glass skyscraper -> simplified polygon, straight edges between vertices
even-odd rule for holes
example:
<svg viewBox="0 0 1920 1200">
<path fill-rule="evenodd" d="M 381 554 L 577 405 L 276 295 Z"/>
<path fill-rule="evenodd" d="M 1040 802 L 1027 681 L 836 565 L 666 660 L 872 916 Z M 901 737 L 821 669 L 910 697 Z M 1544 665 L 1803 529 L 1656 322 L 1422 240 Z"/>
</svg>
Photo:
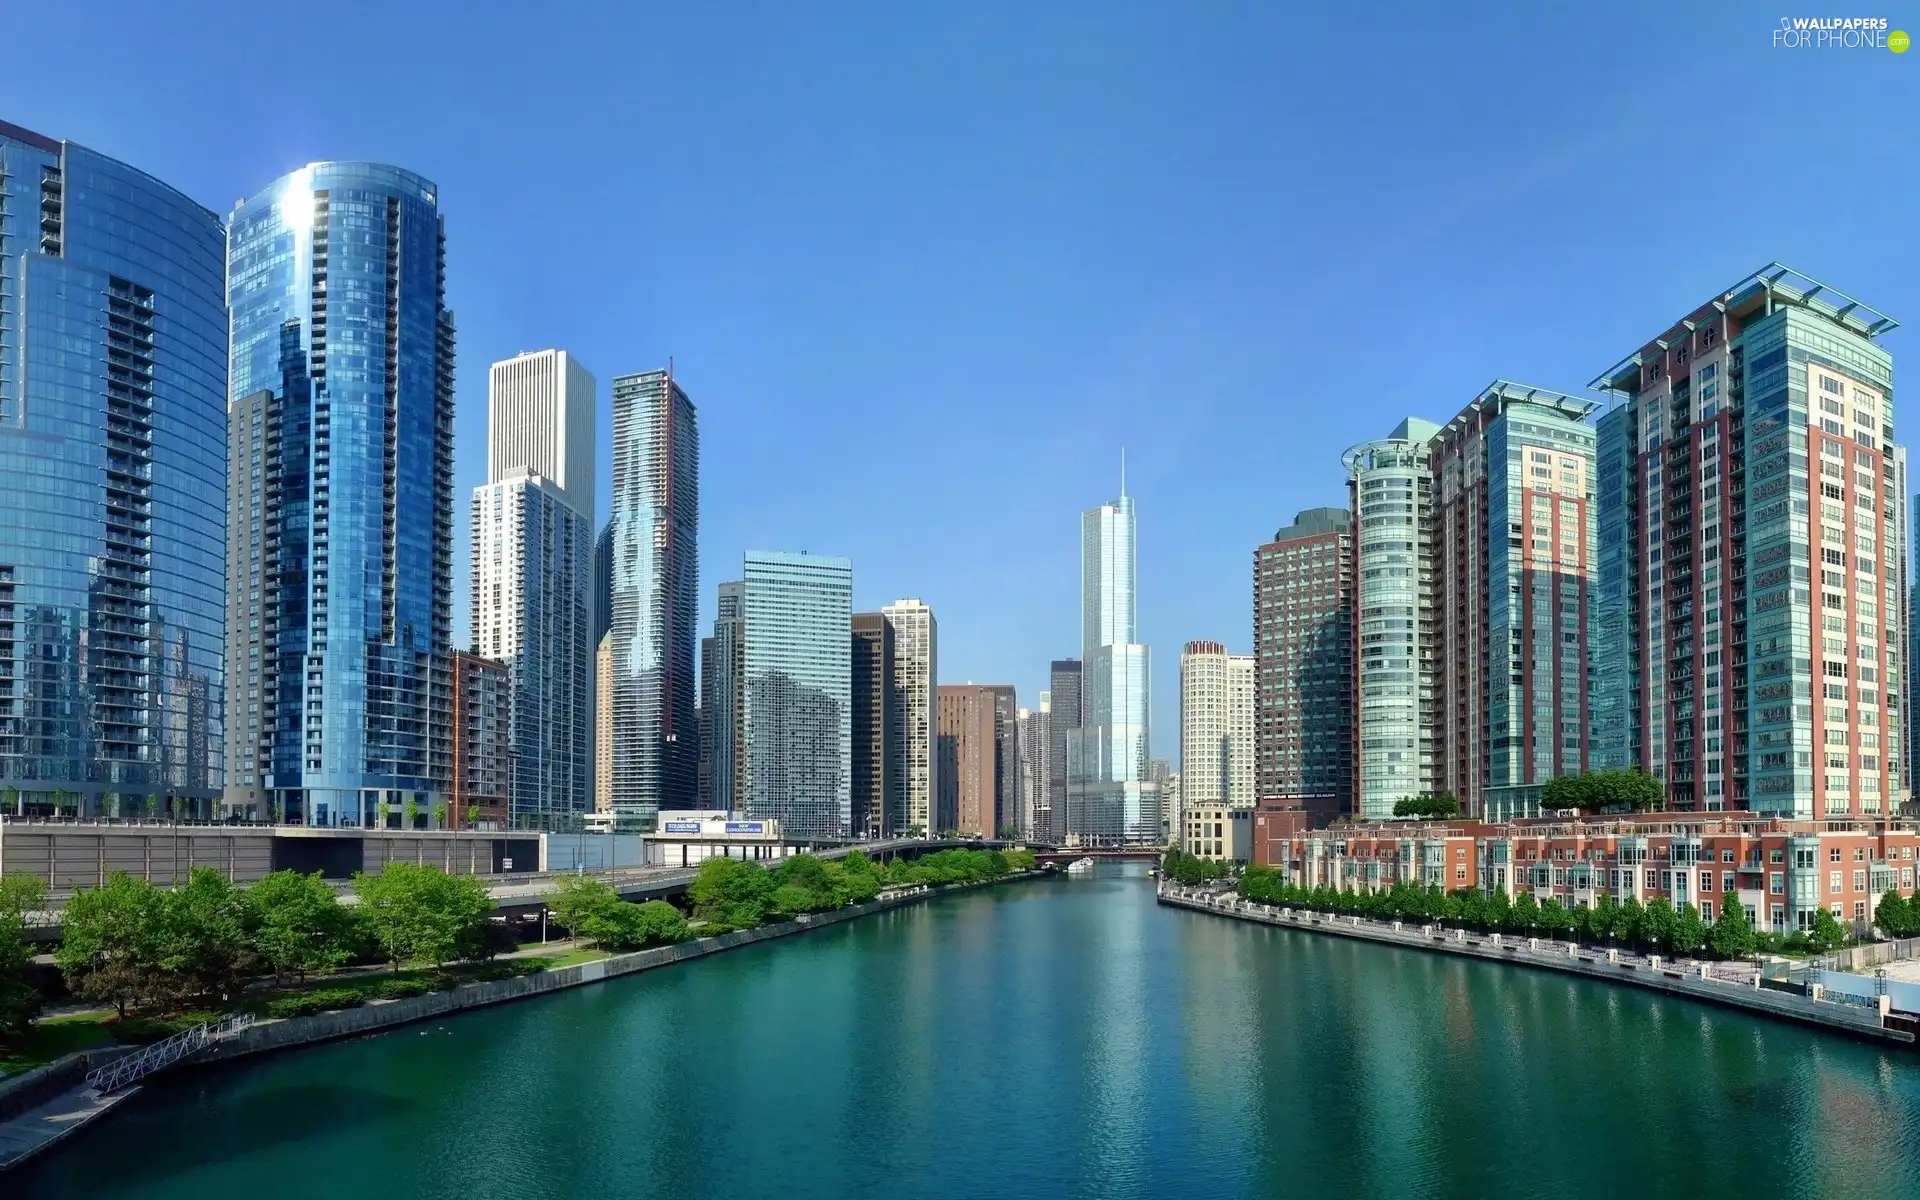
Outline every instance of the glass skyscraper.
<svg viewBox="0 0 1920 1200">
<path fill-rule="evenodd" d="M 696 802 L 699 752 L 695 668 L 698 641 L 698 560 L 699 439 L 694 406 L 666 369 L 616 376 L 612 387 L 613 479 L 611 547 L 612 805 L 630 811 L 688 808 Z"/>
<path fill-rule="evenodd" d="M 1083 705 L 1080 727 L 1067 733 L 1069 765 L 1066 834 L 1083 846 L 1157 842 L 1163 838 L 1159 791 L 1149 776 L 1149 650 L 1137 642 L 1136 611 L 1137 570 L 1135 512 L 1123 484 L 1118 499 L 1083 512 L 1082 534 L 1083 608 Z"/>
<path fill-rule="evenodd" d="M 219 216 L 137 169 L 86 149 L 0 122 L 0 779 L 11 812 L 92 816 L 161 813 L 209 815 L 223 787 L 226 387 L 223 235 Z"/>
<path fill-rule="evenodd" d="M 413 803 L 423 815 L 436 810 L 452 764 L 447 724 L 452 532 L 453 315 L 444 304 L 444 232 L 435 185 L 404 169 L 369 163 L 332 161 L 300 168 L 239 203 L 229 219 L 227 272 L 231 327 L 231 402 L 261 407 L 258 435 L 248 446 L 247 510 L 229 513 L 236 538 L 246 536 L 247 606 L 228 615 L 236 630 L 258 628 L 259 640 L 232 664 L 234 686 L 259 697 L 259 730 L 249 725 L 240 767 L 257 785 L 276 820 L 319 825 L 371 825 Z"/>
<path fill-rule="evenodd" d="M 851 689 L 852 567 L 848 559 L 814 554 L 750 551 L 745 557 L 742 600 L 744 631 L 744 809 L 749 817 L 780 819 L 786 837 L 847 838 L 851 833 Z"/>
</svg>

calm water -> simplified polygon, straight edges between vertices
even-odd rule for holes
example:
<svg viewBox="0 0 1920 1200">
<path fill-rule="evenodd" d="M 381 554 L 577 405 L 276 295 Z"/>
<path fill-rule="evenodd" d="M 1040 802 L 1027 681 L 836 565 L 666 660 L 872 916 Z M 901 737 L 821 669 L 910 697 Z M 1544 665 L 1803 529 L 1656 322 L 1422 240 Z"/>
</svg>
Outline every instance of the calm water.
<svg viewBox="0 0 1920 1200">
<path fill-rule="evenodd" d="M 1158 908 L 1140 868 L 1104 867 L 1102 876 L 985 889 L 641 977 L 160 1083 L 0 1192 L 34 1197 L 889 1197 L 1581 1196 L 1920 1196 L 1920 1057 L 1632 990 Z"/>
</svg>

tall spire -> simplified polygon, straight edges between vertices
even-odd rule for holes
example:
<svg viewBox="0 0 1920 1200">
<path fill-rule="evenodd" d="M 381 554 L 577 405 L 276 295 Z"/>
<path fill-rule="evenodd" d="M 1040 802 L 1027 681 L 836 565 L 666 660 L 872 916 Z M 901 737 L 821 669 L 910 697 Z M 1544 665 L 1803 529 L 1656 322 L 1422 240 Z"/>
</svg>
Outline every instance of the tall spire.
<svg viewBox="0 0 1920 1200">
<path fill-rule="evenodd" d="M 1119 494 L 1121 499 L 1124 500 L 1126 496 L 1125 487 L 1125 451 L 1123 446 L 1120 452 L 1120 487 Z"/>
</svg>

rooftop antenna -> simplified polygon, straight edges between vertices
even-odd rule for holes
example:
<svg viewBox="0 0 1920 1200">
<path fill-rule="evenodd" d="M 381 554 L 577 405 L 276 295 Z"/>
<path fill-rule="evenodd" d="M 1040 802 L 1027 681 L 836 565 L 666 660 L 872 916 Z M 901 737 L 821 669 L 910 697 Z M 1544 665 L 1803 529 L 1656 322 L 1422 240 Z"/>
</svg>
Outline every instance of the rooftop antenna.
<svg viewBox="0 0 1920 1200">
<path fill-rule="evenodd" d="M 1120 497 L 1123 501 L 1126 497 L 1125 486 L 1125 451 L 1123 446 L 1120 452 Z"/>
</svg>

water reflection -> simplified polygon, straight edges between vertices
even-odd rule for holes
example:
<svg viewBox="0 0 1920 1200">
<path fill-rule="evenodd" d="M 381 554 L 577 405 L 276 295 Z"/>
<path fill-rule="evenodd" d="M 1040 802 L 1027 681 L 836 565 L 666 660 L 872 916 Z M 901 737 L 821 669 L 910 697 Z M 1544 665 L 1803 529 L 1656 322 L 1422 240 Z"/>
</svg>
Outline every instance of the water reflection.
<svg viewBox="0 0 1920 1200">
<path fill-rule="evenodd" d="M 1107 867 L 1097 876 L 983 890 L 660 972 L 375 1037 L 166 1080 L 17 1180 L 8 1196 L 374 1196 L 934 1198 L 1100 1196 L 1616 1196 L 1620 1194 L 1903 1196 L 1920 1195 L 1920 1089 L 1912 1056 L 1748 1016 L 1555 975 L 1249 925 L 1155 906 L 1143 872 Z"/>
</svg>

